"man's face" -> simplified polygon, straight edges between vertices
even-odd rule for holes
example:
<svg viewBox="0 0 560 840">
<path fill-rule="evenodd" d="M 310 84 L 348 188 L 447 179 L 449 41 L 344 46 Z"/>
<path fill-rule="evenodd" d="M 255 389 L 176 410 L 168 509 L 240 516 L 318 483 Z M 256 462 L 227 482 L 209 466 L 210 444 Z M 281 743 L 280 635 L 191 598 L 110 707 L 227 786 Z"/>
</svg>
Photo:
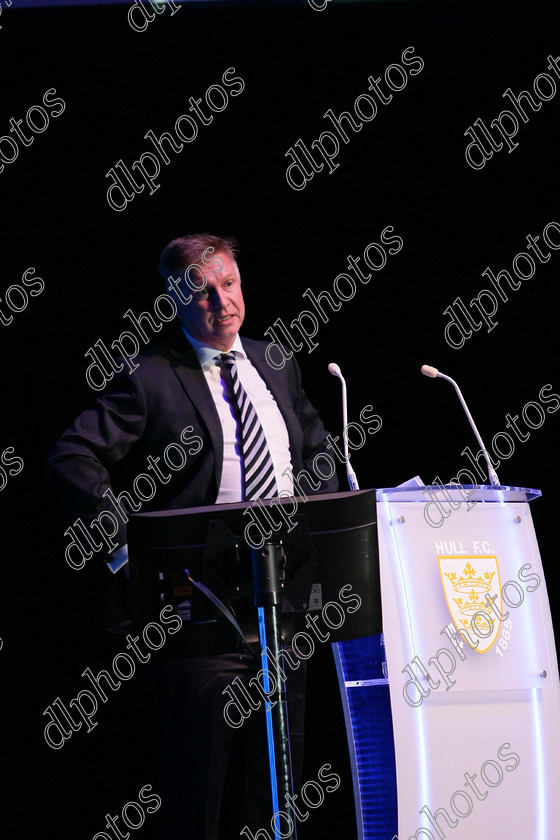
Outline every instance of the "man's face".
<svg viewBox="0 0 560 840">
<path fill-rule="evenodd" d="M 222 269 L 216 273 L 213 256 L 212 275 L 208 271 L 205 288 L 194 292 L 192 299 L 187 305 L 178 305 L 178 315 L 182 324 L 188 333 L 199 341 L 224 352 L 230 349 L 244 320 L 245 309 L 241 286 L 241 279 L 236 262 L 222 252 L 216 255 L 222 262 Z"/>
</svg>

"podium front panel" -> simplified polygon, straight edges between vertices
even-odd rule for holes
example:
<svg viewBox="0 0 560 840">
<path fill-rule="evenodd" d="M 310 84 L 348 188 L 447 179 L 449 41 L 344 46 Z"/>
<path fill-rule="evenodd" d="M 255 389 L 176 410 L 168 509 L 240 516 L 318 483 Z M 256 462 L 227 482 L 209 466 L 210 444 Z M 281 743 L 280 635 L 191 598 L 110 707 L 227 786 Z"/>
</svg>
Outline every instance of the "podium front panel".
<svg viewBox="0 0 560 840">
<path fill-rule="evenodd" d="M 452 836 L 458 840 L 504 835 L 510 840 L 545 840 L 560 836 L 560 803 L 554 789 L 560 774 L 560 695 L 557 661 L 545 580 L 528 503 L 529 493 L 484 487 L 479 494 L 465 488 L 451 491 L 446 506 L 444 494 L 432 495 L 421 492 L 378 491 L 377 503 L 382 601 L 397 773 L 399 839 Z M 435 498 L 441 500 L 441 521 L 437 528 L 430 521 L 425 506 Z M 437 506 L 429 511 L 437 521 Z"/>
</svg>

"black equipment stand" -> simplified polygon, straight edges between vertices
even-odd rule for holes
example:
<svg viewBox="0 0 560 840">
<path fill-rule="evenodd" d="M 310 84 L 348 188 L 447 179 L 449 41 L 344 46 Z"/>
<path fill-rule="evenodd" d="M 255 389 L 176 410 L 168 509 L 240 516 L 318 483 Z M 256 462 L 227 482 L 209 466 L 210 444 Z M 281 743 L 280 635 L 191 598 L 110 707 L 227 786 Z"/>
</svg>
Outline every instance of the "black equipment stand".
<svg viewBox="0 0 560 840">
<path fill-rule="evenodd" d="M 282 542 L 266 543 L 261 549 L 251 549 L 254 593 L 254 602 L 259 612 L 259 633 L 260 649 L 262 657 L 264 689 L 271 701 L 267 710 L 267 732 L 273 807 L 273 814 L 277 814 L 285 802 L 287 796 L 293 796 L 293 784 L 291 762 L 287 698 L 283 681 L 277 676 L 274 689 L 270 692 L 267 655 L 262 653 L 269 650 L 273 662 L 279 663 L 282 646 L 282 638 L 280 617 L 282 608 L 282 592 L 285 575 L 285 556 Z M 296 840 L 296 829 L 294 820 L 290 833 L 286 836 L 287 840 Z"/>
</svg>

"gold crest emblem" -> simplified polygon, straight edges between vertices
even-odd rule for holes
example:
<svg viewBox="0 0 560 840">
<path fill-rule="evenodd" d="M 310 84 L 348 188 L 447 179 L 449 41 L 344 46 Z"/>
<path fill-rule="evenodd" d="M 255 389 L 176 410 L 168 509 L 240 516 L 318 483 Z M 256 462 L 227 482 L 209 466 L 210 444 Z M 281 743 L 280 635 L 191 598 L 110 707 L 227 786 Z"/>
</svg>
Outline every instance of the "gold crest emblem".
<svg viewBox="0 0 560 840">
<path fill-rule="evenodd" d="M 481 653 L 487 652 L 497 639 L 500 629 L 500 622 L 489 603 L 491 597 L 497 610 L 502 614 L 502 602 L 500 574 L 496 555 L 476 555 L 472 556 L 460 555 L 437 555 L 441 580 L 450 614 L 457 629 L 463 631 L 461 635 L 473 649 Z"/>
</svg>

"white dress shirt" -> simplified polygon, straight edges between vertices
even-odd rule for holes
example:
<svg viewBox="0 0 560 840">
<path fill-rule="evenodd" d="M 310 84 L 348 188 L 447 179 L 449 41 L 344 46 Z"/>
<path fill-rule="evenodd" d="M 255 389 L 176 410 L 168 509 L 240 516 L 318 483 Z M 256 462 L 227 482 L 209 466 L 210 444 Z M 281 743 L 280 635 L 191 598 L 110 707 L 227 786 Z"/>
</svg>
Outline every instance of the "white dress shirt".
<svg viewBox="0 0 560 840">
<path fill-rule="evenodd" d="M 275 400 L 257 371 L 248 358 L 238 334 L 229 352 L 235 352 L 238 377 L 254 407 L 264 430 L 275 471 L 276 483 L 280 493 L 293 495 L 292 467 L 289 448 L 289 440 L 286 425 Z M 234 413 L 225 393 L 221 375 L 221 368 L 216 359 L 223 351 L 210 347 L 195 339 L 184 330 L 186 336 L 196 353 L 215 404 L 223 431 L 224 443 L 222 476 L 216 504 L 242 501 L 242 467 L 240 447 L 237 442 L 237 425 Z"/>
</svg>

